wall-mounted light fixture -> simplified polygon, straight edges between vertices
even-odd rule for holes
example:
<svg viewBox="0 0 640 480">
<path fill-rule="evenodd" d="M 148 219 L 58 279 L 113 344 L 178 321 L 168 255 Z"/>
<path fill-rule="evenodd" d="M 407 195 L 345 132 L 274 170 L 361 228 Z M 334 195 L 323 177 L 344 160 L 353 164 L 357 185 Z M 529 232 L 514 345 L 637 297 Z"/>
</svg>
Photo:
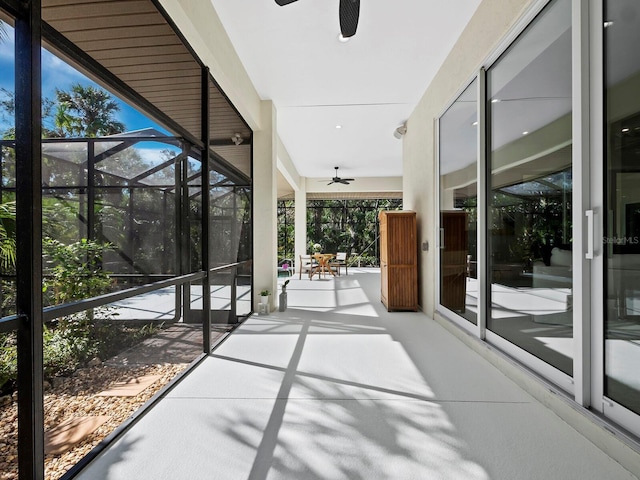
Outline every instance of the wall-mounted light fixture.
<svg viewBox="0 0 640 480">
<path fill-rule="evenodd" d="M 240 145 L 243 141 L 243 138 L 240 133 L 235 133 L 231 138 L 232 142 L 236 145 Z"/>
<path fill-rule="evenodd" d="M 393 134 L 395 138 L 400 139 L 406 134 L 407 130 L 406 123 L 403 123 L 403 124 L 399 126 L 395 129 Z"/>
</svg>

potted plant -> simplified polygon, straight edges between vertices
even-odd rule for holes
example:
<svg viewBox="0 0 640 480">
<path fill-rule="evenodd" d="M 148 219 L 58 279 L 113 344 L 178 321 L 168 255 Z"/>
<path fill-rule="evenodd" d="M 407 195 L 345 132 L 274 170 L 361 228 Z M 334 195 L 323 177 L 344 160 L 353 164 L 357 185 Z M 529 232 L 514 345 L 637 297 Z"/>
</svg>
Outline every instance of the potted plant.
<svg viewBox="0 0 640 480">
<path fill-rule="evenodd" d="M 268 302 L 269 295 L 271 294 L 270 290 L 266 289 L 263 289 L 260 293 L 261 299 L 261 303 L 263 304 L 267 304 Z"/>
</svg>

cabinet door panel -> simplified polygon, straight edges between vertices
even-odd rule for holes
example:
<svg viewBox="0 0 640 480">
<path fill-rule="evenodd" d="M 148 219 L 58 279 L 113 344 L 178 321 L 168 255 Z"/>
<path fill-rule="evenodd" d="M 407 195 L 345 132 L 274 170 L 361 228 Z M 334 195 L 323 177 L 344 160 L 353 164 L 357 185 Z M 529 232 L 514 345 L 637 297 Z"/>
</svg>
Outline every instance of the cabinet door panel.
<svg viewBox="0 0 640 480">
<path fill-rule="evenodd" d="M 389 310 L 417 310 L 416 300 L 417 296 L 417 285 L 415 268 L 412 266 L 389 266 L 389 283 L 388 287 L 389 297 L 392 301 L 388 307 Z"/>
</svg>

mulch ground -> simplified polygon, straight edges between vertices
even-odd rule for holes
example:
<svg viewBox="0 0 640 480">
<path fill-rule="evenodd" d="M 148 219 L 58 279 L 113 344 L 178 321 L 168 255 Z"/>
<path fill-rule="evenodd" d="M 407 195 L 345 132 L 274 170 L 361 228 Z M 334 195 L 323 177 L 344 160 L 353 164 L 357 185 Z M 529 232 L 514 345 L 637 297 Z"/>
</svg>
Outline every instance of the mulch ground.
<svg viewBox="0 0 640 480">
<path fill-rule="evenodd" d="M 45 416 L 45 431 L 50 429 L 70 418 L 91 415 L 106 415 L 110 419 L 73 448 L 59 455 L 48 455 L 45 459 L 45 479 L 57 480 L 101 441 L 126 420 L 141 406 L 189 364 L 166 364 L 124 368 L 101 365 L 77 370 L 71 377 L 55 379 L 53 386 L 49 386 L 45 392 L 44 404 Z M 0 408 L 0 480 L 18 479 L 17 450 L 17 407 L 16 396 L 5 398 Z M 113 397 L 96 395 L 117 382 L 124 382 L 132 378 L 146 375 L 158 375 L 162 377 L 135 397 Z"/>
<path fill-rule="evenodd" d="M 95 366 L 79 369 L 67 378 L 55 378 L 51 385 L 45 383 L 44 410 L 45 432 L 74 417 L 97 416 L 110 416 L 108 420 L 72 449 L 58 455 L 46 455 L 45 460 L 45 480 L 56 480 L 62 476 L 100 442 L 126 420 L 158 391 L 168 383 L 202 352 L 202 339 L 201 326 L 180 324 L 167 328 L 107 361 Z M 0 480 L 13 480 L 18 478 L 17 446 L 17 395 L 0 398 Z M 129 380 L 146 375 L 160 375 L 159 379 L 136 396 L 103 396 L 97 395 L 117 383 L 123 383 Z M 233 329 L 232 325 L 212 325 L 212 344 L 219 342 L 227 332 Z"/>
</svg>

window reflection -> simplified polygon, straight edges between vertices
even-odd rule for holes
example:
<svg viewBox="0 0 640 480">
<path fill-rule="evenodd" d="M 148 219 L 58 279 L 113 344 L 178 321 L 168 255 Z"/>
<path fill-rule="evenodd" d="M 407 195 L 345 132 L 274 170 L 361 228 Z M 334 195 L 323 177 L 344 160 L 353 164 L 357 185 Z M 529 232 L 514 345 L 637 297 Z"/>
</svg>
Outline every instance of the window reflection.
<svg viewBox="0 0 640 480">
<path fill-rule="evenodd" d="M 488 222 L 490 293 L 489 329 L 530 353 L 568 374 L 572 374 L 572 248 L 571 225 L 572 191 L 571 152 L 571 1 L 556 0 L 548 6 L 488 72 L 490 131 Z"/>
<path fill-rule="evenodd" d="M 439 146 L 440 158 L 440 304 L 465 318 L 477 325 L 478 290 L 477 267 L 477 129 L 478 122 L 477 107 L 477 80 L 473 81 L 440 119 L 440 141 Z"/>
<path fill-rule="evenodd" d="M 606 182 L 606 212 L 604 245 L 606 270 L 607 300 L 605 314 L 605 395 L 636 413 L 640 413 L 640 376 L 636 373 L 640 359 L 640 224 L 640 192 L 637 187 L 640 180 L 640 97 L 638 93 L 640 86 L 640 53 L 637 46 L 640 41 L 638 22 L 640 15 L 640 5 L 634 0 L 605 1 L 605 18 L 608 24 L 604 31 L 605 48 L 606 120 L 607 141 L 606 154 L 607 177 Z"/>
</svg>

